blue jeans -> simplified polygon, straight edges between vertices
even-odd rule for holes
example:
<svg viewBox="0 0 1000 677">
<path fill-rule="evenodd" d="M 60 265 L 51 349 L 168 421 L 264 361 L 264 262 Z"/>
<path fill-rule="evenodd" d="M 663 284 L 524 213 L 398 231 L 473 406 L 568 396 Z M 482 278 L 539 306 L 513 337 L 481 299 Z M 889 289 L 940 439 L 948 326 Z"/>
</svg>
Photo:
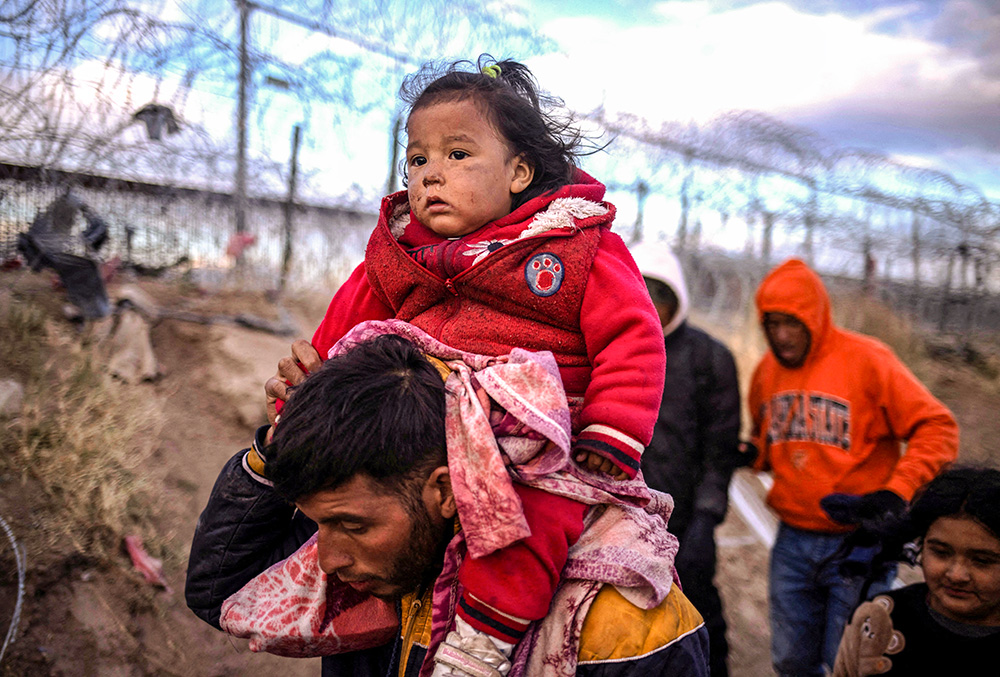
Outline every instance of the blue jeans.
<svg viewBox="0 0 1000 677">
<path fill-rule="evenodd" d="M 837 572 L 841 559 L 830 559 L 843 542 L 845 535 L 800 530 L 781 523 L 771 555 L 769 592 L 772 640 L 772 659 L 775 671 L 782 677 L 823 677 L 825 665 L 832 670 L 843 629 L 858 604 L 863 578 L 844 578 Z M 869 597 L 888 591 L 895 576 L 895 568 L 886 575 L 872 584 L 868 593 Z"/>
</svg>

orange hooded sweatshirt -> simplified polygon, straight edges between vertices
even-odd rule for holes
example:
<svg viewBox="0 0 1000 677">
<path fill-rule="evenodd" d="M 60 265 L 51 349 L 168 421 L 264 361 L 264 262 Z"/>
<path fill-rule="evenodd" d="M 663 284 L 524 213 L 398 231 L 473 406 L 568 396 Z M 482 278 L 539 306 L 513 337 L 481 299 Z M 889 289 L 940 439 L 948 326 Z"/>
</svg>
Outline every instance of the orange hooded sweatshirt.
<svg viewBox="0 0 1000 677">
<path fill-rule="evenodd" d="M 835 492 L 861 494 L 887 489 L 909 501 L 917 489 L 958 456 L 958 426 L 950 411 L 925 388 L 887 346 L 872 338 L 839 328 L 833 325 L 829 297 L 819 276 L 800 260 L 790 259 L 770 272 L 757 290 L 756 303 L 761 323 L 766 312 L 790 314 L 805 324 L 811 335 L 811 346 L 803 364 L 796 368 L 783 367 L 769 350 L 755 369 L 748 397 L 754 437 L 761 453 L 755 465 L 757 470 L 771 470 L 775 481 L 767 499 L 782 521 L 796 528 L 824 532 L 842 532 L 851 529 L 830 520 L 819 506 L 820 498 Z"/>
</svg>

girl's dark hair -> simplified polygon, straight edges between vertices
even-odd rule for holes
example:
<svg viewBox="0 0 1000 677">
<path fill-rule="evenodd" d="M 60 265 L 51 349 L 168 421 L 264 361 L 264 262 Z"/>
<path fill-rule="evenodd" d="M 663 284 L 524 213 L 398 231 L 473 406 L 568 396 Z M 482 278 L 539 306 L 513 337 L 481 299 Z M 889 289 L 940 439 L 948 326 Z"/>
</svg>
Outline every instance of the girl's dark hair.
<svg viewBox="0 0 1000 677">
<path fill-rule="evenodd" d="M 514 196 L 512 210 L 534 198 L 573 182 L 573 176 L 584 139 L 571 116 L 556 113 L 564 105 L 561 99 L 541 93 L 534 77 L 527 67 L 513 60 L 496 61 L 492 56 L 483 53 L 476 62 L 462 60 L 446 64 L 430 63 L 405 79 L 400 89 L 400 97 L 408 107 L 410 113 L 423 107 L 443 102 L 472 99 L 506 142 L 514 155 L 520 155 L 534 170 L 533 180 L 527 189 Z M 404 182 L 406 176 L 404 160 Z"/>
<path fill-rule="evenodd" d="M 293 390 L 283 410 L 267 452 L 267 473 L 277 492 L 292 503 L 319 490 L 337 488 L 360 473 L 370 476 L 389 493 L 406 493 L 407 484 L 424 479 L 434 467 L 446 464 L 445 441 L 445 388 L 440 374 L 411 342 L 394 335 L 384 335 L 360 343 L 330 360 Z"/>
<path fill-rule="evenodd" d="M 910 537 L 922 538 L 937 519 L 943 517 L 968 517 L 974 519 L 992 532 L 995 537 L 1000 538 L 1000 470 L 966 467 L 948 470 L 931 481 L 920 490 L 912 502 L 907 519 Z"/>
</svg>

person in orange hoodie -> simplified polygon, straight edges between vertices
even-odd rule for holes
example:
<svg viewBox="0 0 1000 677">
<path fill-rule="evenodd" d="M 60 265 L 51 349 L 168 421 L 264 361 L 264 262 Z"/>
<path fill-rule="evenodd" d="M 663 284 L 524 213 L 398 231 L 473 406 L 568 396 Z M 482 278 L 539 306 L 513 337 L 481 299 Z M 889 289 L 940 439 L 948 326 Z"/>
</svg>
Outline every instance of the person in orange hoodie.
<svg viewBox="0 0 1000 677">
<path fill-rule="evenodd" d="M 865 578 L 845 575 L 844 560 L 852 558 L 849 537 L 876 535 L 903 512 L 916 489 L 930 480 L 958 455 L 958 426 L 951 412 L 927 390 L 886 345 L 874 339 L 834 326 L 828 294 L 819 276 L 802 261 L 791 259 L 769 272 L 755 295 L 759 318 L 770 349 L 755 369 L 748 396 L 754 441 L 760 452 L 754 468 L 772 472 L 774 482 L 766 499 L 781 521 L 771 556 L 769 586 L 773 664 L 778 676 L 822 675 L 833 666 L 843 629 L 865 586 Z M 887 568 L 870 586 L 869 595 L 888 591 L 895 570 Z"/>
</svg>

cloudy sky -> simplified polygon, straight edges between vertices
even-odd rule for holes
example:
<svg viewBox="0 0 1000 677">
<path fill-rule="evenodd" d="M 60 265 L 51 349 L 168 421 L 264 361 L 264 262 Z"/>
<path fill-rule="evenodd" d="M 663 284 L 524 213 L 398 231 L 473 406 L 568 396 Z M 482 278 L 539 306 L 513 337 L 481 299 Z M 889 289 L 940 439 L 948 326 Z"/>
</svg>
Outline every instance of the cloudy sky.
<svg viewBox="0 0 1000 677">
<path fill-rule="evenodd" d="M 519 0 L 547 33 L 559 43 L 561 53 L 530 61 L 541 83 L 560 94 L 574 108 L 587 111 L 603 103 L 607 109 L 631 112 L 652 120 L 706 120 L 721 112 L 738 109 L 761 110 L 789 123 L 807 126 L 839 145 L 874 149 L 907 161 L 948 171 L 962 181 L 977 185 L 993 199 L 1000 199 L 1000 2 L 996 0 L 770 0 Z"/>
<path fill-rule="evenodd" d="M 813 130 L 839 146 L 875 150 L 911 164 L 943 170 L 1000 202 L 1000 0 L 504 0 L 521 6 L 539 30 L 559 45 L 556 53 L 526 59 L 543 87 L 563 97 L 571 108 L 584 113 L 602 105 L 609 113 L 626 112 L 642 116 L 654 125 L 666 121 L 705 121 L 730 110 L 755 110 Z M 304 153 L 320 156 L 313 184 L 327 190 L 354 182 L 377 199 L 385 183 L 388 121 L 377 115 L 359 125 L 332 124 L 318 107 L 309 118 Z M 270 36 L 273 48 L 289 61 L 309 54 L 306 38 L 322 47 L 330 42 L 321 36 L 303 33 L 290 40 L 286 23 L 278 32 L 261 12 L 253 21 L 261 41 Z M 262 128 L 251 149 L 280 162 L 288 155 L 288 121 L 282 118 L 278 134 Z M 233 127 L 226 102 L 205 94 L 205 117 L 217 119 L 220 135 Z M 183 19 L 192 0 L 148 0 Z M 398 82 L 372 82 L 386 100 L 393 98 Z M 499 47 L 491 50 L 496 56 L 509 56 Z"/>
</svg>

